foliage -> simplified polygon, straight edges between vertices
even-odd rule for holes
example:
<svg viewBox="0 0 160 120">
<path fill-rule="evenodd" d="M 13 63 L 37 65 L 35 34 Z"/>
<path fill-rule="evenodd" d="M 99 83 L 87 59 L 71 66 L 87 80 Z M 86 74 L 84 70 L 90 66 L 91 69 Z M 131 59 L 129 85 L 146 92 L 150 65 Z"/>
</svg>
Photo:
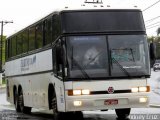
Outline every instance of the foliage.
<svg viewBox="0 0 160 120">
<path fill-rule="evenodd" d="M 2 84 L 6 84 L 6 80 L 4 79 L 2 79 Z"/>
<path fill-rule="evenodd" d="M 157 37 L 160 33 L 160 26 L 157 30 Z"/>
<path fill-rule="evenodd" d="M 160 59 L 160 36 L 150 36 L 152 37 L 148 37 L 148 42 L 150 43 L 151 42 L 155 43 L 156 47 L 156 58 L 159 59 Z"/>
<path fill-rule="evenodd" d="M 150 36 L 146 39 L 148 39 L 148 43 L 149 43 L 153 42 L 156 37 L 152 36 L 150 38 Z"/>
<path fill-rule="evenodd" d="M 2 62 L 4 64 L 5 61 L 5 39 L 6 39 L 6 36 L 3 36 L 3 41 L 2 41 Z M 0 49 L 0 58 L 1 58 L 1 49 Z M 1 36 L 0 37 L 1 38 Z M 0 42 L 1 43 L 1 42 Z M 1 47 L 0 47 L 1 48 Z M 1 60 L 1 59 L 0 59 Z"/>
</svg>

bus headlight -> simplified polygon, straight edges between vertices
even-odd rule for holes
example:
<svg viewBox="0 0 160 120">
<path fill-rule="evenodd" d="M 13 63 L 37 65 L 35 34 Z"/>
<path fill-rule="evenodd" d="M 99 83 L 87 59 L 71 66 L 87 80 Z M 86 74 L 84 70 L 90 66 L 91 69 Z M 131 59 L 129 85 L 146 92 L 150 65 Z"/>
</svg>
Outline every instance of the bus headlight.
<svg viewBox="0 0 160 120">
<path fill-rule="evenodd" d="M 82 94 L 85 95 L 89 95 L 90 93 L 90 91 L 88 90 L 82 90 Z"/>
<path fill-rule="evenodd" d="M 147 91 L 147 87 L 139 87 L 139 92 L 146 92 Z"/>
<path fill-rule="evenodd" d="M 132 88 L 131 90 L 133 93 L 138 92 L 138 87 L 136 88 Z"/>
<path fill-rule="evenodd" d="M 143 87 L 139 87 L 139 92 L 149 92 L 150 90 L 150 86 L 147 86 Z"/>
<path fill-rule="evenodd" d="M 81 95 L 82 93 L 82 91 L 80 90 L 73 90 L 73 95 Z"/>
<path fill-rule="evenodd" d="M 131 88 L 131 90 L 133 93 L 140 92 L 150 92 L 150 86 L 142 86 L 144 87 L 139 87 Z"/>
<path fill-rule="evenodd" d="M 82 90 L 68 90 L 68 96 L 72 96 L 85 95 L 89 95 L 90 94 L 90 90 L 86 89 Z"/>
</svg>

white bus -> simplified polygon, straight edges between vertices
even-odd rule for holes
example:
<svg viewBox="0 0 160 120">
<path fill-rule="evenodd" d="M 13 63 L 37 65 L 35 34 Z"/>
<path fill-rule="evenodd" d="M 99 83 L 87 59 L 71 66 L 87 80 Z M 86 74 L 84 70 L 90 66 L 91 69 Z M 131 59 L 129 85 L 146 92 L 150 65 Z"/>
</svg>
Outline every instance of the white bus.
<svg viewBox="0 0 160 120">
<path fill-rule="evenodd" d="M 7 100 L 14 104 L 17 112 L 30 113 L 32 108 L 52 109 L 53 111 L 55 120 L 60 119 L 67 115 L 78 115 L 78 118 L 83 117 L 82 111 L 102 110 L 114 109 L 118 117 L 123 118 L 129 115 L 131 108 L 148 107 L 149 99 L 148 95 L 150 90 L 146 79 L 150 77 L 150 65 L 149 52 L 145 27 L 141 10 L 137 9 L 109 9 L 101 9 L 63 10 L 54 12 L 33 24 L 14 34 L 7 38 L 6 45 L 6 55 L 5 74 L 7 82 Z"/>
</svg>

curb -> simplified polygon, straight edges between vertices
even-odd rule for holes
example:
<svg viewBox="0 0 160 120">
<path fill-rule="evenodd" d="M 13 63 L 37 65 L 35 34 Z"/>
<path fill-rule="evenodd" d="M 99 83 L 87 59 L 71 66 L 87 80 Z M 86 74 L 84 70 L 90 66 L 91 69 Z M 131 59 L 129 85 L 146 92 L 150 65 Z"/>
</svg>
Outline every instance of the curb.
<svg viewBox="0 0 160 120">
<path fill-rule="evenodd" d="M 151 104 L 148 106 L 155 108 L 160 108 L 160 104 Z"/>
</svg>

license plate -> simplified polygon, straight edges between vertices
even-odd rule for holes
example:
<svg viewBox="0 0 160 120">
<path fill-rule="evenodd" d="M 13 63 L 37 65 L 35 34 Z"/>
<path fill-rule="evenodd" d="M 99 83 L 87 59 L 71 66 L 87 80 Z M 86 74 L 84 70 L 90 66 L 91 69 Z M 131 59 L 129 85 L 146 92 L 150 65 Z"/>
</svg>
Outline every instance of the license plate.
<svg viewBox="0 0 160 120">
<path fill-rule="evenodd" d="M 118 104 L 118 100 L 116 99 L 107 99 L 109 100 L 105 100 L 104 103 L 106 105 L 117 105 Z"/>
</svg>

